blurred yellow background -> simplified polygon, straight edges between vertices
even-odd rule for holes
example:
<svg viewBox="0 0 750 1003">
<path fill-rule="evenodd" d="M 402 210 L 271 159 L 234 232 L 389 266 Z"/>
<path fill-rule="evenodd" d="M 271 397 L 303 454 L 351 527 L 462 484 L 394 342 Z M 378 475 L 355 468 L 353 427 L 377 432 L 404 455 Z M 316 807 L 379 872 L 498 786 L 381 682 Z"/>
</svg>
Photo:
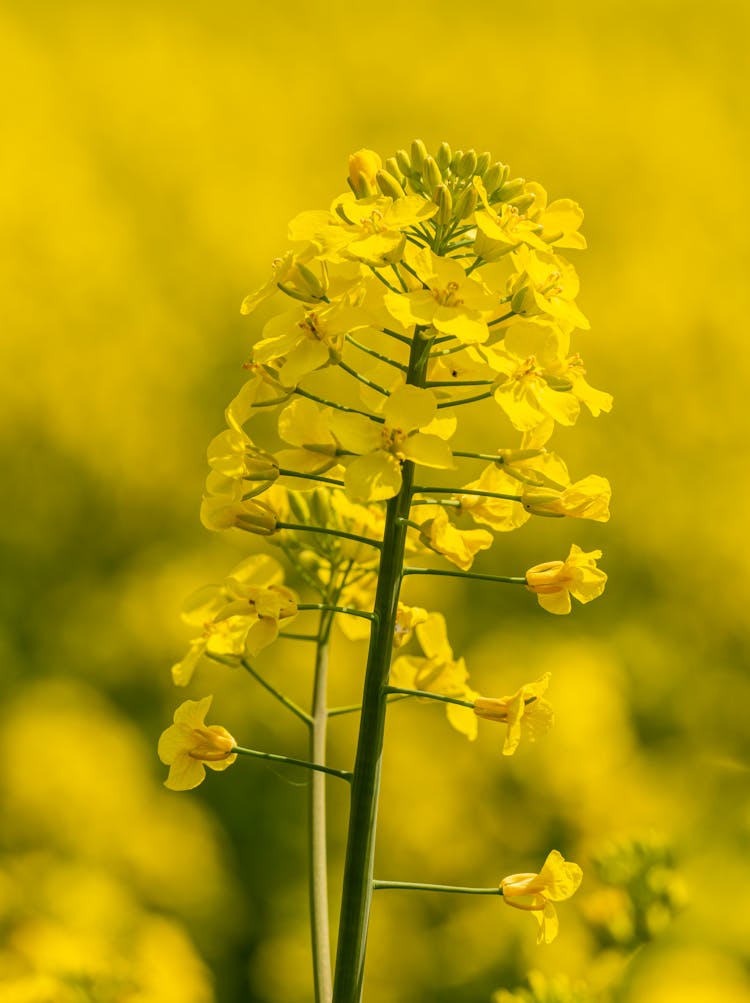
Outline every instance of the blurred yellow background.
<svg viewBox="0 0 750 1003">
<path fill-rule="evenodd" d="M 500 695 L 550 668 L 557 726 L 547 739 L 503 761 L 491 726 L 470 747 L 430 706 L 395 707 L 387 738 L 378 870 L 386 878 L 490 885 L 509 872 L 535 869 L 553 845 L 585 867 L 582 892 L 561 908 L 561 936 L 550 948 L 536 948 L 532 921 L 490 899 L 384 894 L 375 901 L 368 966 L 368 1003 L 473 1003 L 522 984 L 529 967 L 603 986 L 621 968 L 627 935 L 604 934 L 608 895 L 592 862 L 614 844 L 638 838 L 669 847 L 687 891 L 684 909 L 628 963 L 618 998 L 630 1003 L 748 1002 L 750 781 L 746 412 L 750 373 L 748 268 L 750 7 L 738 0 L 593 2 L 379 4 L 216 2 L 29 2 L 0 9 L 4 141 L 0 163 L 3 494 L 0 754 L 0 997 L 9 1003 L 304 1003 L 310 999 L 305 870 L 306 777 L 245 761 L 188 795 L 165 792 L 155 742 L 180 699 L 167 672 L 187 642 L 178 611 L 187 593 L 222 576 L 245 551 L 202 530 L 197 517 L 208 440 L 219 430 L 261 320 L 240 318 L 239 302 L 266 279 L 270 260 L 286 248 L 287 220 L 303 209 L 324 207 L 344 188 L 347 153 L 366 145 L 388 156 L 414 139 L 490 151 L 519 174 L 583 205 L 589 250 L 574 257 L 592 330 L 577 337 L 593 384 L 616 395 L 613 413 L 556 433 L 554 442 L 576 476 L 600 472 L 614 484 L 613 519 L 604 528 L 540 519 L 495 544 L 492 567 L 510 575 L 578 544 L 602 549 L 610 583 L 604 598 L 562 620 L 492 588 L 411 584 L 411 599 L 447 613 L 454 650 L 466 657 L 476 687 Z M 299 756 L 304 737 L 248 679 L 216 667 L 200 670 L 187 696 L 215 692 L 213 715 L 246 745 Z M 263 659 L 269 675 L 304 698 L 310 673 L 303 654 L 274 646 Z M 334 694 L 355 699 L 364 650 L 340 639 Z M 340 873 L 346 803 L 332 790 L 333 901 Z M 354 721 L 332 725 L 331 760 L 349 764 Z"/>
</svg>

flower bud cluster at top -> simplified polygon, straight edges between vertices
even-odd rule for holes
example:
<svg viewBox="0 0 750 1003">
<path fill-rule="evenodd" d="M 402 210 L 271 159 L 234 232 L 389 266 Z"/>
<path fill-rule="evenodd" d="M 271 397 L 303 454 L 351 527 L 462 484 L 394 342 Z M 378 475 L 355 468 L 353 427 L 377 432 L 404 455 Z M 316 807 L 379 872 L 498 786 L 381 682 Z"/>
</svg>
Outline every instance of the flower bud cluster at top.
<svg viewBox="0 0 750 1003">
<path fill-rule="evenodd" d="M 289 223 L 290 250 L 273 262 L 270 278 L 241 304 L 245 315 L 276 295 L 284 308 L 267 320 L 246 364 L 249 378 L 226 410 L 227 428 L 212 440 L 201 518 L 208 529 L 250 531 L 281 547 L 300 578 L 324 600 L 366 613 L 372 611 L 387 502 L 402 492 L 405 464 L 415 464 L 406 539 L 406 559 L 436 553 L 467 574 L 477 553 L 489 549 L 496 534 L 515 530 L 534 517 L 608 520 L 610 489 L 606 479 L 596 474 L 573 480 L 562 458 L 547 446 L 556 425 L 573 426 L 583 407 L 595 416 L 611 408 L 611 396 L 589 385 L 580 355 L 570 349 L 573 331 L 590 327 L 577 305 L 578 277 L 562 251 L 584 249 L 581 208 L 569 198 L 550 200 L 540 184 L 511 176 L 507 166 L 473 150 L 453 152 L 445 142 L 431 155 L 420 140 L 384 160 L 372 150 L 360 150 L 349 157 L 349 189 L 325 209 L 302 212 Z M 267 557 L 262 564 L 244 563 L 224 581 L 193 598 L 185 618 L 202 631 L 173 672 L 177 684 L 185 684 L 202 654 L 239 658 L 268 645 L 297 613 L 297 597 L 284 588 L 278 563 Z M 585 603 L 602 593 L 607 576 L 596 566 L 600 551 L 585 553 L 573 544 L 567 557 L 534 566 L 520 579 L 549 613 L 569 613 L 572 597 Z M 471 694 L 462 661 L 454 661 L 437 614 L 425 614 L 430 625 L 416 630 L 423 656 L 403 656 L 398 665 L 401 685 L 438 679 L 456 696 Z M 472 407 L 489 408 L 483 441 L 458 445 L 462 416 Z M 425 361 L 417 374 L 413 364 L 417 344 Z M 454 487 L 440 486 L 448 471 Z"/>
</svg>

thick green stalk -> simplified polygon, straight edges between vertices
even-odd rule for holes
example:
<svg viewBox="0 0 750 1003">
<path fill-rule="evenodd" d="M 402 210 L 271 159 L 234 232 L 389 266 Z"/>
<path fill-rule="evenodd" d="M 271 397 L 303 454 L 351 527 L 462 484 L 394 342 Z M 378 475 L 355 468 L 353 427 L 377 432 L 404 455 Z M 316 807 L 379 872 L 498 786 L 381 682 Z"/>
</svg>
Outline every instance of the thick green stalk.
<svg viewBox="0 0 750 1003">
<path fill-rule="evenodd" d="M 399 494 L 388 502 L 378 581 L 374 607 L 377 618 L 373 623 L 364 683 L 360 729 L 353 775 L 348 840 L 344 874 L 333 1001 L 337 1003 L 360 1003 L 362 992 L 366 944 L 371 900 L 376 826 L 387 695 L 384 688 L 388 678 L 401 577 L 414 470 L 412 462 L 406 461 L 402 469 L 403 482 Z M 417 329 L 412 343 L 406 383 L 419 386 L 424 383 L 430 344 Z"/>
</svg>

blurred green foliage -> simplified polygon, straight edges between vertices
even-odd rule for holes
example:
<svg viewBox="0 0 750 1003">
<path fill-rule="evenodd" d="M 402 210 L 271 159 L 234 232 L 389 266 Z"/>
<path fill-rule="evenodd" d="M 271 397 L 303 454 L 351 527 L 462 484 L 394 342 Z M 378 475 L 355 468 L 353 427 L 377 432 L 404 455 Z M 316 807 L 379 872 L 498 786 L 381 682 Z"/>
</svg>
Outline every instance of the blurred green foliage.
<svg viewBox="0 0 750 1003">
<path fill-rule="evenodd" d="M 480 885 L 536 866 L 552 845 L 584 865 L 584 888 L 564 910 L 560 940 L 543 950 L 517 915 L 493 900 L 387 895 L 375 902 L 368 967 L 371 1003 L 481 1001 L 522 984 L 530 967 L 600 989 L 617 980 L 634 943 L 605 943 L 592 917 L 614 885 L 596 865 L 606 845 L 661 832 L 691 897 L 675 921 L 627 962 L 618 997 L 627 1003 L 750 999 L 747 946 L 749 806 L 747 462 L 748 168 L 747 60 L 750 8 L 731 0 L 702 5 L 674 0 L 466 5 L 374 9 L 345 3 L 91 3 L 34 1 L 0 10 L 5 139 L 0 167 L 3 453 L 0 798 L 0 989 L 8 1003 L 212 1003 L 303 1003 L 310 998 L 305 873 L 305 777 L 244 761 L 189 796 L 165 792 L 154 743 L 178 701 L 167 672 L 186 642 L 177 614 L 184 595 L 225 575 L 247 544 L 209 538 L 197 522 L 206 444 L 217 431 L 263 317 L 240 319 L 241 297 L 265 280 L 270 259 L 285 248 L 285 222 L 304 208 L 324 207 L 344 186 L 347 153 L 365 145 L 387 155 L 414 138 L 491 151 L 518 173 L 582 203 L 590 249 L 576 260 L 592 332 L 578 340 L 594 384 L 615 393 L 615 411 L 553 440 L 575 474 L 604 473 L 616 490 L 611 523 L 574 528 L 577 544 L 604 549 L 610 584 L 604 599 L 561 620 L 489 587 L 409 582 L 408 597 L 448 612 L 452 643 L 482 691 L 504 693 L 550 669 L 557 725 L 551 736 L 504 762 L 491 727 L 470 747 L 430 707 L 397 705 L 389 718 L 379 847 L 381 876 Z M 215 692 L 214 716 L 244 743 L 292 755 L 304 753 L 303 737 L 248 680 L 220 667 L 200 672 L 188 696 Z M 501 572 L 514 574 L 567 548 L 572 528 L 562 520 L 537 520 L 504 541 Z M 310 676 L 304 653 L 278 645 L 262 659 L 270 678 L 304 700 Z M 356 701 L 364 647 L 339 637 L 332 700 Z M 333 898 L 340 872 L 346 801 L 331 791 Z M 337 718 L 331 729 L 331 759 L 349 763 L 355 722 Z M 643 872 L 615 885 L 637 911 Z"/>
</svg>

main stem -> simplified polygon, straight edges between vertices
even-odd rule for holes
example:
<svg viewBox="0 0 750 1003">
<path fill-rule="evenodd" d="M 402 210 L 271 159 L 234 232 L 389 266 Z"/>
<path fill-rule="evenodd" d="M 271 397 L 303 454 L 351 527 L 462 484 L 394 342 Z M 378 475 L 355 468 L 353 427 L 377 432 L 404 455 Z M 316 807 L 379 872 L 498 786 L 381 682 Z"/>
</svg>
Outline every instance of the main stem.
<svg viewBox="0 0 750 1003">
<path fill-rule="evenodd" d="M 326 796 L 326 777 L 322 772 L 312 772 L 310 780 L 309 803 L 309 817 L 310 905 L 315 1003 L 332 1003 L 332 983 L 327 876 Z M 312 763 L 326 765 L 327 698 L 327 680 L 330 626 L 333 614 L 323 610 L 320 618 L 316 653 L 309 740 L 309 757 Z"/>
<path fill-rule="evenodd" d="M 413 463 L 405 461 L 402 467 L 402 487 L 398 494 L 388 502 L 377 588 L 374 607 L 377 618 L 373 623 L 364 683 L 360 728 L 352 782 L 350 818 L 343 884 L 333 1003 L 361 1003 L 365 956 L 372 888 L 376 827 L 387 694 L 384 688 L 388 678 L 401 577 L 414 472 Z M 431 341 L 417 328 L 412 342 L 406 383 L 417 386 L 424 385 Z"/>
</svg>

